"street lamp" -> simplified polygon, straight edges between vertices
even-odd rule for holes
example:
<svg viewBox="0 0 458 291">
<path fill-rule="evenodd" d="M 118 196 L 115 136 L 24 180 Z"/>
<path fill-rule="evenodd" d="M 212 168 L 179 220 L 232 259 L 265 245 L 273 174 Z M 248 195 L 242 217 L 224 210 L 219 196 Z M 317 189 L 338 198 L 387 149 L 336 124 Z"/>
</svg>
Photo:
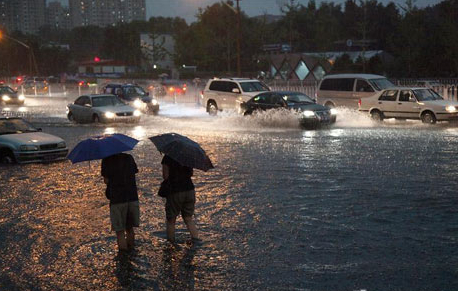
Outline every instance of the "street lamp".
<svg viewBox="0 0 458 291">
<path fill-rule="evenodd" d="M 241 14 L 239 2 L 240 0 L 236 0 L 236 9 L 235 9 L 227 3 L 225 2 L 221 2 L 230 8 L 237 16 L 237 23 L 236 27 L 237 31 L 237 73 L 238 77 L 241 77 Z"/>
<path fill-rule="evenodd" d="M 33 51 L 33 50 L 30 46 L 19 40 L 10 36 L 9 36 L 1 31 L 0 32 L 0 40 L 3 38 L 5 38 L 13 41 L 21 45 L 29 50 L 30 50 L 29 64 L 30 66 L 30 75 L 33 75 L 33 70 L 32 68 L 34 64 L 35 67 L 35 72 L 38 76 L 38 68 Z"/>
</svg>

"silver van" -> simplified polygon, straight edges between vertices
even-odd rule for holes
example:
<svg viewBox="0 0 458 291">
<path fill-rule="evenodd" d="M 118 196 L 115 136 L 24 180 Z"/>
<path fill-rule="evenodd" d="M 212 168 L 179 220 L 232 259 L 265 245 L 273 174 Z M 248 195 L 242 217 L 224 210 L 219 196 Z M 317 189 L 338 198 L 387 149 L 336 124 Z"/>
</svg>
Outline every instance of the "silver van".
<svg viewBox="0 0 458 291">
<path fill-rule="evenodd" d="M 380 75 L 366 74 L 336 74 L 334 75 L 328 75 L 323 78 L 319 85 L 317 92 L 317 103 L 330 107 L 343 106 L 358 109 L 358 100 L 376 95 L 383 89 L 395 87 L 386 77 Z"/>
</svg>

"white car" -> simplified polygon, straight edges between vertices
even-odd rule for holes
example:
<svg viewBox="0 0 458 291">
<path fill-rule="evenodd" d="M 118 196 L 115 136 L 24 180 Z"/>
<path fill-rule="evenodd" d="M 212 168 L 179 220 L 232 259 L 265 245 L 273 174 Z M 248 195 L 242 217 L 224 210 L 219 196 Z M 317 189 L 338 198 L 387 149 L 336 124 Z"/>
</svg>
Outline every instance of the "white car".
<svg viewBox="0 0 458 291">
<path fill-rule="evenodd" d="M 16 162 L 20 163 L 41 162 L 47 162 L 66 159 L 68 149 L 64 140 L 56 136 L 41 132 L 41 130 L 34 127 L 22 119 L 18 118 L 0 117 L 0 163 L 6 163 L 8 164 Z"/>
<path fill-rule="evenodd" d="M 227 110 L 235 110 L 240 113 L 244 113 L 241 107 L 242 103 L 246 102 L 256 95 L 263 92 L 270 91 L 269 87 L 257 79 L 239 78 L 215 78 L 209 80 L 201 94 L 202 101 L 201 104 L 206 107 L 206 111 L 211 115 L 216 115 L 218 111 Z"/>
<path fill-rule="evenodd" d="M 67 105 L 67 118 L 71 121 L 79 122 L 83 123 L 88 122 L 100 123 L 121 122 L 131 122 L 136 123 L 140 121 L 141 112 L 138 110 L 122 102 L 117 96 L 109 94 L 95 94 L 91 95 L 84 95 L 79 97 L 71 104 Z"/>
<path fill-rule="evenodd" d="M 375 96 L 362 99 L 359 100 L 359 110 L 367 112 L 375 119 L 381 121 L 386 118 L 409 119 L 420 119 L 424 123 L 434 124 L 438 121 L 458 120 L 458 102 L 443 99 L 439 94 L 430 88 L 418 87 L 399 87 L 384 90 L 379 94 Z"/>
</svg>

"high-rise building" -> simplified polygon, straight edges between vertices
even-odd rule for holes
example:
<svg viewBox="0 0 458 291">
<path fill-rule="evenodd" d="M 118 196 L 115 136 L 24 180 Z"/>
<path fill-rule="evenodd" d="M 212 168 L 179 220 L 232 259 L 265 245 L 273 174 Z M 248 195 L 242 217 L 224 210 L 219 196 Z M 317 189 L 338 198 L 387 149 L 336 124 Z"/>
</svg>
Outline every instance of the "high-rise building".
<svg viewBox="0 0 458 291">
<path fill-rule="evenodd" d="M 127 23 L 136 20 L 146 20 L 146 9 L 145 0 L 99 0 L 95 1 L 91 0 L 69 0 L 70 15 L 71 15 L 73 27 L 93 25 L 102 27 L 109 26 L 113 26 L 119 23 Z"/>
<path fill-rule="evenodd" d="M 61 29 L 71 29 L 71 23 L 70 12 L 68 8 L 67 7 L 63 7 L 60 2 L 56 1 L 52 2 L 49 2 L 46 11 L 46 24 L 54 28 Z"/>
<path fill-rule="evenodd" d="M 0 0 L 0 24 L 9 31 L 20 31 L 24 33 L 34 33 L 38 32 L 38 29 L 45 24 L 45 20 L 46 0 Z"/>
</svg>

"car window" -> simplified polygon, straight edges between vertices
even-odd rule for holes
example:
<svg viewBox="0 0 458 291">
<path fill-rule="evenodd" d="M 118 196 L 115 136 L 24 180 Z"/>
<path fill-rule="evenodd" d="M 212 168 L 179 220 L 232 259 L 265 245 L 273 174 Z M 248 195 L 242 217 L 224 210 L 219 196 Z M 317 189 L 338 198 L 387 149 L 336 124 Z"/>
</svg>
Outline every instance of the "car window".
<svg viewBox="0 0 458 291">
<path fill-rule="evenodd" d="M 266 93 L 264 94 L 260 94 L 254 97 L 252 101 L 255 103 L 260 104 L 270 104 L 271 102 L 270 94 Z"/>
<path fill-rule="evenodd" d="M 374 90 L 368 82 L 364 80 L 357 80 L 356 87 L 356 91 L 359 92 L 374 92 Z"/>
<path fill-rule="evenodd" d="M 115 96 L 99 96 L 97 97 L 93 97 L 92 100 L 93 107 L 113 106 L 125 105 Z"/>
<path fill-rule="evenodd" d="M 85 102 L 87 102 L 87 98 L 86 96 L 82 96 L 78 98 L 77 98 L 74 103 L 74 104 L 82 106 L 84 106 Z"/>
<path fill-rule="evenodd" d="M 4 119 L 0 120 L 0 134 L 17 133 L 31 132 L 35 132 L 38 130 L 33 127 L 33 126 L 21 119 Z"/>
<path fill-rule="evenodd" d="M 223 89 L 224 87 L 224 83 L 221 81 L 214 81 L 210 84 L 209 89 L 209 90 L 220 91 L 224 91 Z"/>
<path fill-rule="evenodd" d="M 320 90 L 331 91 L 353 91 L 353 87 L 355 79 L 353 78 L 329 78 L 331 79 L 326 79 L 322 81 L 320 88 Z"/>
<path fill-rule="evenodd" d="M 236 83 L 232 82 L 225 82 L 225 87 L 223 91 L 228 92 L 232 92 L 230 93 L 234 92 L 231 90 L 236 89 L 240 90 L 240 89 Z"/>
<path fill-rule="evenodd" d="M 277 94 L 273 94 L 271 97 L 271 100 L 270 100 L 272 104 L 284 104 L 284 102 L 282 98 L 283 97 Z"/>
<path fill-rule="evenodd" d="M 389 88 L 396 87 L 392 82 L 385 78 L 382 78 L 378 79 L 370 79 L 369 81 L 372 86 L 377 90 L 381 90 Z"/>
<path fill-rule="evenodd" d="M 265 91 L 269 91 L 269 88 L 265 85 L 263 83 L 256 81 L 252 81 L 254 82 L 241 82 L 240 84 L 242 88 L 243 92 L 256 92 Z"/>
<path fill-rule="evenodd" d="M 4 94 L 9 93 L 15 93 L 15 91 L 9 87 L 1 87 L 0 89 L 0 93 Z"/>
<path fill-rule="evenodd" d="M 396 97 L 398 92 L 397 90 L 387 90 L 380 96 L 379 100 L 382 101 L 396 101 Z"/>
<path fill-rule="evenodd" d="M 308 96 L 302 93 L 286 93 L 282 95 L 283 100 L 284 100 L 288 103 L 314 103 L 314 101 Z"/>
<path fill-rule="evenodd" d="M 108 94 L 112 94 L 113 93 L 113 89 L 115 88 L 110 87 L 106 87 L 104 91 L 104 93 Z"/>
<path fill-rule="evenodd" d="M 399 101 L 402 102 L 409 102 L 410 100 L 410 96 L 411 98 L 412 94 L 410 90 L 401 90 L 399 96 Z"/>
</svg>

